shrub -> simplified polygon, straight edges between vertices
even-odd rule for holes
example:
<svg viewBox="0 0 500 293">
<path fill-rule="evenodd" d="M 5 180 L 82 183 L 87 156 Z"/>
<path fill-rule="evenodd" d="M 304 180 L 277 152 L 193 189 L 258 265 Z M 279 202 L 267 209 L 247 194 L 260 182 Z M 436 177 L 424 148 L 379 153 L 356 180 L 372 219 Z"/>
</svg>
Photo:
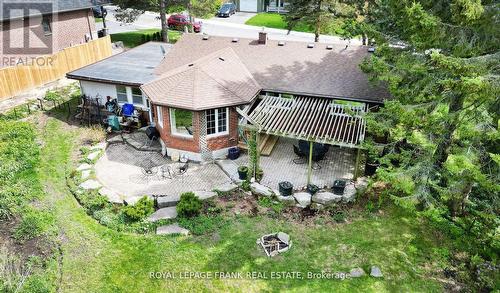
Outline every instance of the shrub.
<svg viewBox="0 0 500 293">
<path fill-rule="evenodd" d="M 261 206 L 272 209 L 272 211 L 276 213 L 277 214 L 281 214 L 284 208 L 284 204 L 281 202 L 275 201 L 272 199 L 268 197 L 260 197 L 258 200 L 258 204 Z"/>
<path fill-rule="evenodd" d="M 202 208 L 202 204 L 201 200 L 197 197 L 195 195 L 193 192 L 187 192 L 182 194 L 181 195 L 180 200 L 176 208 L 178 215 L 182 217 L 191 217 L 195 216 L 199 214 Z"/>
<path fill-rule="evenodd" d="M 249 191 L 251 190 L 250 186 L 250 182 L 247 180 L 246 180 L 242 182 L 241 187 L 244 191 Z"/>
<path fill-rule="evenodd" d="M 22 241 L 30 239 L 41 235 L 46 232 L 54 223 L 54 219 L 52 215 L 45 211 L 41 211 L 30 208 L 28 208 L 23 214 L 22 220 L 15 230 L 14 235 L 15 238 Z"/>
<path fill-rule="evenodd" d="M 154 212 L 154 202 L 146 196 L 143 196 L 135 205 L 131 206 L 126 206 L 123 208 L 123 212 L 128 219 L 134 221 L 138 221 L 146 217 Z"/>
<path fill-rule="evenodd" d="M 81 203 L 91 214 L 95 212 L 104 208 L 108 203 L 107 199 L 106 197 L 96 193 L 97 192 L 92 192 L 85 195 L 81 196 L 80 197 L 80 201 Z"/>
<path fill-rule="evenodd" d="M 104 129 L 100 126 L 98 125 L 94 125 L 92 126 L 87 128 L 82 131 L 82 141 L 85 143 L 91 144 L 95 144 L 102 141 L 106 138 L 106 134 Z"/>
<path fill-rule="evenodd" d="M 345 212 L 341 211 L 336 211 L 332 213 L 332 218 L 335 222 L 340 223 L 341 223 L 345 222 L 346 216 Z"/>
<path fill-rule="evenodd" d="M 202 206 L 203 204 L 203 213 L 209 215 L 215 215 L 220 214 L 223 210 L 223 208 L 217 205 L 217 203 L 212 199 L 208 199 L 204 201 L 203 200 Z"/>
</svg>

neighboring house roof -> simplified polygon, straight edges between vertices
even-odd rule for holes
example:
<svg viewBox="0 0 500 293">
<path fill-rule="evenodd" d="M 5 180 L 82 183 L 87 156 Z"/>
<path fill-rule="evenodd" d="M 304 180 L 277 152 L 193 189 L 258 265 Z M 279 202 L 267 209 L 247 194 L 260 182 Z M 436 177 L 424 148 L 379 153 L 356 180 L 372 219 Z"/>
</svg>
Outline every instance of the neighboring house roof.
<svg viewBox="0 0 500 293">
<path fill-rule="evenodd" d="M 261 87 L 255 80 L 232 48 L 224 48 L 195 61 L 176 68 L 162 75 L 157 79 L 142 86 L 141 88 L 145 93 L 154 103 L 169 106 L 193 110 L 203 110 L 213 108 L 228 106 L 245 104 L 251 102 L 260 91 Z M 185 52 L 187 55 L 191 52 Z"/>
<path fill-rule="evenodd" d="M 164 74 L 174 68 L 185 65 L 214 52 L 228 47 L 232 48 L 241 61 L 259 84 L 263 90 L 294 94 L 348 99 L 359 101 L 382 103 L 389 95 L 385 87 L 374 85 L 370 83 L 367 75 L 358 67 L 368 54 L 367 47 L 352 45 L 346 48 L 345 45 L 332 45 L 333 49 L 327 51 L 326 44 L 315 43 L 315 48 L 308 48 L 307 43 L 287 41 L 284 46 L 278 46 L 278 41 L 268 40 L 266 45 L 258 44 L 257 40 L 247 39 L 240 39 L 236 42 L 232 42 L 233 38 L 210 36 L 208 40 L 203 40 L 202 36 L 193 34 L 184 34 L 155 71 L 158 75 Z"/>
<path fill-rule="evenodd" d="M 61 0 L 37 1 L 15 0 L 10 0 L 0 4 L 0 21 L 2 21 L 26 17 L 39 16 L 44 14 L 48 14 L 85 9 L 88 9 L 96 5 L 90 0 Z"/>
<path fill-rule="evenodd" d="M 73 79 L 120 84 L 133 85 L 138 86 L 155 79 L 154 70 L 164 58 L 164 53 L 168 53 L 171 49 L 173 45 L 159 42 L 149 42 L 116 55 L 107 58 L 71 72 L 67 73 L 67 77 Z"/>
</svg>

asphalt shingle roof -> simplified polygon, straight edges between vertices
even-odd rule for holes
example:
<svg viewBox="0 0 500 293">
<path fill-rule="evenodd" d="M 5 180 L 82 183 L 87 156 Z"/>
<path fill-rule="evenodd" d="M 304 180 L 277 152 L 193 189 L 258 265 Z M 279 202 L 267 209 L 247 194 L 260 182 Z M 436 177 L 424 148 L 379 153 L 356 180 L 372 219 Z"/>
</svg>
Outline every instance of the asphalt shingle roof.
<svg viewBox="0 0 500 293">
<path fill-rule="evenodd" d="M 385 87 L 374 85 L 370 83 L 366 74 L 361 71 L 359 65 L 368 54 L 367 47 L 350 45 L 347 49 L 344 45 L 332 45 L 334 49 L 326 50 L 326 44 L 315 44 L 315 48 L 308 48 L 305 42 L 288 42 L 283 46 L 278 46 L 278 41 L 268 40 L 266 45 L 258 44 L 257 40 L 247 39 L 240 39 L 236 42 L 232 42 L 232 38 L 210 36 L 208 40 L 203 40 L 202 36 L 194 34 L 184 34 L 154 72 L 160 76 L 175 68 L 191 63 L 196 60 L 220 50 L 231 47 L 235 53 L 256 81 L 264 90 L 306 95 L 348 99 L 359 101 L 382 103 L 389 95 Z M 167 87 L 163 91 L 170 91 Z M 231 72 L 232 68 L 227 68 Z M 154 96 L 149 97 L 154 100 Z"/>
<path fill-rule="evenodd" d="M 163 59 L 164 55 L 161 48 L 162 46 L 165 53 L 169 52 L 173 45 L 159 42 L 149 42 L 134 48 L 71 72 L 66 75 L 69 78 L 80 80 L 85 80 L 133 85 L 141 85 L 156 78 L 153 72 Z"/>
<path fill-rule="evenodd" d="M 145 93 L 154 103 L 196 111 L 226 106 L 245 104 L 251 102 L 256 95 L 260 92 L 261 88 L 237 55 L 232 48 L 224 48 L 200 59 L 172 70 L 162 75 L 157 79 L 142 86 L 141 88 Z"/>
<path fill-rule="evenodd" d="M 94 6 L 93 2 L 90 0 L 52 0 L 44 1 L 22 0 L 15 0 L 3 1 L 0 1 L 0 21 L 2 21 L 30 16 L 38 16 L 44 14 L 51 14 L 57 12 L 71 11 L 90 8 Z"/>
</svg>

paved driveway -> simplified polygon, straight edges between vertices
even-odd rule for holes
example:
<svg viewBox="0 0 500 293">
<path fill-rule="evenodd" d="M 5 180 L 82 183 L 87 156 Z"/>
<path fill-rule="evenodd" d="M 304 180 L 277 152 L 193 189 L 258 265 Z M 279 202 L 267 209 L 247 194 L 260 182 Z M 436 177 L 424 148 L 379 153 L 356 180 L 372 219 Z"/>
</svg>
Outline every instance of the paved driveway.
<svg viewBox="0 0 500 293">
<path fill-rule="evenodd" d="M 246 21 L 256 15 L 256 13 L 242 12 L 236 12 L 235 14 L 229 17 L 225 18 L 218 17 L 216 16 L 210 19 L 210 20 L 215 21 L 219 21 L 222 23 L 228 23 L 245 24 Z"/>
</svg>

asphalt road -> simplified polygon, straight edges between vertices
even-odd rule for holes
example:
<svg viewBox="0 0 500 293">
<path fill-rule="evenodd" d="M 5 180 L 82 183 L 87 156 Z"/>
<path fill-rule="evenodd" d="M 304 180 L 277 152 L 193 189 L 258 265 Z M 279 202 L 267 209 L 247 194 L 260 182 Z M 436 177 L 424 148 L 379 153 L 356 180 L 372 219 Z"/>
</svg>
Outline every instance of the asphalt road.
<svg viewBox="0 0 500 293">
<path fill-rule="evenodd" d="M 215 17 L 210 19 L 199 19 L 202 23 L 202 33 L 210 35 L 245 38 L 258 38 L 258 32 L 263 30 L 263 28 L 254 26 L 245 25 L 244 22 L 255 14 L 239 12 L 229 18 L 219 18 Z M 107 6 L 108 12 L 106 19 L 109 34 L 152 28 L 160 28 L 160 20 L 157 18 L 160 14 L 152 12 L 147 12 L 142 15 L 132 24 L 124 24 L 117 22 L 114 16 L 115 7 L 111 6 Z M 285 30 L 280 29 L 264 28 L 268 35 L 269 39 L 295 41 L 314 42 L 314 34 L 310 33 L 297 32 L 293 31 L 289 33 Z M 320 42 L 325 43 L 337 43 L 346 44 L 349 42 L 335 36 L 320 35 Z M 350 44 L 361 44 L 360 40 L 351 40 Z M 96 23 L 98 29 L 102 29 L 102 23 Z"/>
</svg>

